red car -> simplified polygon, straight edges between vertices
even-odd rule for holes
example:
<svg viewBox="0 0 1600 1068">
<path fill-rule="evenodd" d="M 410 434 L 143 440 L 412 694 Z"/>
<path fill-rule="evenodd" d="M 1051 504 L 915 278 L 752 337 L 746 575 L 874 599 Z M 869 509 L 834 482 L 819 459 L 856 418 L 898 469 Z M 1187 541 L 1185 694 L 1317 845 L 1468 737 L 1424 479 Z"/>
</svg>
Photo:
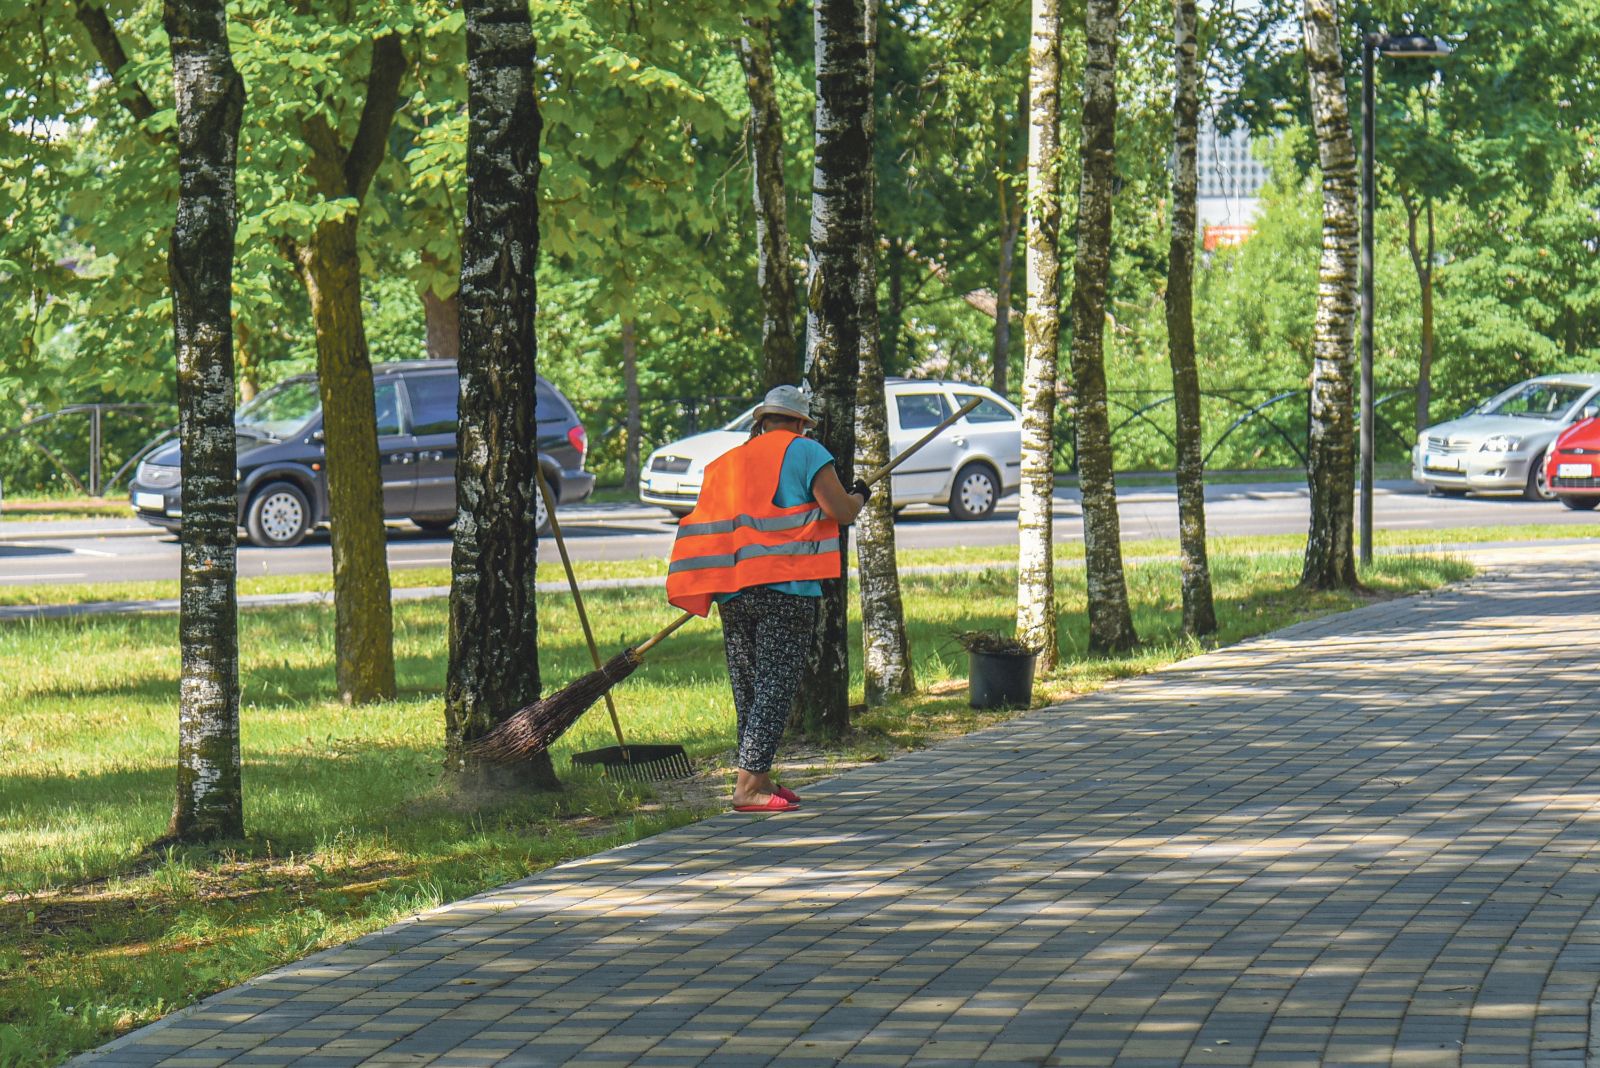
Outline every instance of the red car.
<svg viewBox="0 0 1600 1068">
<path fill-rule="evenodd" d="M 1546 460 L 1547 484 L 1566 507 L 1576 510 L 1591 510 L 1600 504 L 1600 418 L 1590 418 L 1579 422 L 1561 432 L 1548 450 Z"/>
</svg>

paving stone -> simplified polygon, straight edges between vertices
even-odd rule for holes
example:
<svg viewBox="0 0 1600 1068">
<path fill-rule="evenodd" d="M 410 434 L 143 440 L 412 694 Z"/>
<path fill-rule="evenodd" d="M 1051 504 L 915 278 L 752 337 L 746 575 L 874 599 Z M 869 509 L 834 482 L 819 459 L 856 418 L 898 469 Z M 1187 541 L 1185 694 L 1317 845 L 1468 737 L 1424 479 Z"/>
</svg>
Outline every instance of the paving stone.
<svg viewBox="0 0 1600 1068">
<path fill-rule="evenodd" d="M 84 1057 L 95 1064 L 349 1064 L 930 1065 L 1583 1065 L 1600 967 L 1600 849 L 1591 825 L 1600 782 L 1600 683 L 1592 652 L 1571 637 L 1600 630 L 1600 547 L 1511 556 L 1469 584 L 1287 628 L 932 749 L 855 770 L 810 788 L 805 811 L 769 820 L 721 817 L 547 871 L 308 959 Z M 883 796 L 908 802 L 886 813 Z"/>
</svg>

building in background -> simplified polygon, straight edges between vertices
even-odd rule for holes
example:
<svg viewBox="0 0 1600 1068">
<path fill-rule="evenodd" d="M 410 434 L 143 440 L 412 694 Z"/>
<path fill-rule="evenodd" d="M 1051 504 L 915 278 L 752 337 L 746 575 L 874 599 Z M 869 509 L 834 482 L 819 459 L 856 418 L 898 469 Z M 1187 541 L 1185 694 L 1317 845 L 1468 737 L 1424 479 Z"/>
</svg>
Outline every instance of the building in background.
<svg viewBox="0 0 1600 1068">
<path fill-rule="evenodd" d="M 1220 134 L 1209 120 L 1203 122 L 1198 135 L 1197 186 L 1197 213 L 1204 251 L 1241 243 L 1254 233 L 1254 221 L 1259 210 L 1259 192 L 1269 178 L 1267 168 L 1253 156 L 1251 138 L 1243 128 Z"/>
</svg>

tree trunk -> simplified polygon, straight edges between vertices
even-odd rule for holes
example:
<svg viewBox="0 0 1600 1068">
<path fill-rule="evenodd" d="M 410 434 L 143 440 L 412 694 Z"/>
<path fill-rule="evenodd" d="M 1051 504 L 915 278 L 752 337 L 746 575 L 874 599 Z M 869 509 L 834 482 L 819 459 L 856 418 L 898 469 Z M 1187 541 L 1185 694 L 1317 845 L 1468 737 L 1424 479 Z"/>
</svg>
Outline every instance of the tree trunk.
<svg viewBox="0 0 1600 1068">
<path fill-rule="evenodd" d="M 859 577 L 864 655 L 864 689 L 866 705 L 878 707 L 893 697 L 914 692 L 915 682 L 899 580 L 890 479 L 879 482 L 857 521 Z M 868 238 L 860 248 L 857 318 L 861 328 L 859 372 L 856 394 L 856 469 L 869 472 L 885 466 L 891 458 L 884 387 L 884 369 L 878 337 L 876 242 L 870 239 L 875 229 L 875 176 L 869 154 L 866 191 L 865 226 Z M 872 84 L 875 55 L 874 1 L 867 4 L 867 85 Z M 866 121 L 869 146 L 874 136 L 874 118 L 870 110 Z"/>
<path fill-rule="evenodd" d="M 1323 188 L 1323 240 L 1313 344 L 1308 475 L 1311 515 L 1301 586 L 1308 589 L 1352 589 L 1358 586 L 1353 540 L 1354 502 L 1354 330 L 1357 311 L 1358 243 L 1356 164 L 1345 83 L 1336 0 L 1304 0 L 1303 19 L 1312 110 Z"/>
<path fill-rule="evenodd" d="M 1182 623 L 1185 634 L 1198 637 L 1215 633 L 1217 626 L 1207 554 L 1200 392 L 1195 347 L 1193 297 L 1197 199 L 1197 142 L 1199 78 L 1196 0 L 1174 0 L 1174 41 L 1176 61 L 1173 200 L 1166 299 L 1169 357 L 1173 379 L 1177 456 L 1175 474 L 1179 504 L 1182 587 Z"/>
<path fill-rule="evenodd" d="M 905 244 L 897 238 L 887 242 L 888 306 L 884 316 L 884 335 L 880 340 L 881 368 L 884 374 L 901 374 L 909 360 L 902 347 L 905 335 Z"/>
<path fill-rule="evenodd" d="M 1032 0 L 1027 185 L 1025 360 L 1022 397 L 1017 638 L 1039 651 L 1038 668 L 1047 672 L 1057 667 L 1058 646 L 1053 567 L 1054 421 L 1059 344 L 1061 167 L 1059 133 L 1060 119 L 1061 43 L 1059 0 Z M 997 304 L 997 321 L 1006 314 Z"/>
<path fill-rule="evenodd" d="M 374 404 L 373 377 L 362 312 L 356 215 L 321 224 L 309 240 L 299 243 L 295 249 L 301 277 L 309 297 L 316 336 L 318 378 L 327 469 L 335 598 L 336 681 L 341 700 L 352 705 L 392 699 L 396 692 L 392 640 L 392 610 Z"/>
<path fill-rule="evenodd" d="M 1421 213 L 1409 195 L 1402 193 L 1402 201 L 1407 214 L 1408 249 L 1419 283 L 1421 310 L 1421 332 L 1415 407 L 1416 432 L 1420 435 L 1431 423 L 1431 375 L 1434 353 L 1434 276 L 1435 236 L 1433 207 L 1431 198 L 1426 198 Z M 1418 231 L 1419 214 L 1426 217 L 1426 248 L 1420 247 Z"/>
<path fill-rule="evenodd" d="M 260 390 L 257 370 L 250 348 L 251 331 L 242 319 L 235 319 L 235 360 L 238 396 L 241 404 L 252 400 Z"/>
<path fill-rule="evenodd" d="M 326 114 L 318 110 L 302 118 L 302 132 L 308 151 L 306 167 L 317 194 L 327 201 L 351 201 L 354 207 L 340 217 L 321 222 L 308 238 L 285 244 L 309 296 L 316 335 L 318 375 L 327 466 L 336 614 L 335 645 L 337 686 L 342 700 L 353 705 L 394 698 L 396 692 L 392 640 L 392 618 L 370 355 L 364 329 L 358 235 L 361 207 L 373 176 L 388 151 L 388 138 L 407 62 L 399 36 L 391 33 L 373 41 L 364 105 L 354 137 L 346 147 Z"/>
<path fill-rule="evenodd" d="M 1119 0 L 1088 0 L 1087 8 L 1078 228 L 1072 302 L 1073 335 L 1071 357 L 1076 398 L 1077 455 L 1084 522 L 1085 564 L 1091 653 L 1120 653 L 1138 645 L 1131 617 L 1122 562 L 1103 348 L 1106 292 L 1109 277 L 1115 168 L 1116 70 Z"/>
<path fill-rule="evenodd" d="M 1001 242 L 996 278 L 996 313 L 994 317 L 993 342 L 991 361 L 993 391 L 1004 396 L 1008 386 L 1011 327 L 1011 305 L 1015 250 L 1024 212 L 1023 200 L 1010 187 L 1009 179 L 1003 177 L 999 182 L 999 206 L 1001 229 Z"/>
<path fill-rule="evenodd" d="M 626 408 L 625 419 L 626 425 L 624 486 L 630 488 L 637 487 L 640 475 L 640 459 L 642 431 L 641 401 L 638 374 L 636 325 L 631 316 L 623 316 L 621 323 L 621 344 L 622 350 Z"/>
<path fill-rule="evenodd" d="M 454 293 L 443 299 L 431 287 L 422 291 L 421 300 L 424 310 L 426 337 L 426 351 L 429 358 L 455 360 L 459 358 L 460 346 L 460 320 L 458 294 Z"/>
<path fill-rule="evenodd" d="M 238 703 L 239 699 L 236 569 L 237 502 L 231 292 L 236 226 L 235 170 L 245 88 L 231 61 L 223 0 L 165 0 L 163 19 L 173 58 L 180 186 L 176 220 L 170 244 L 169 273 L 173 294 L 181 447 L 183 455 L 179 633 L 181 656 L 177 793 L 167 839 L 197 843 L 243 836 Z"/>
<path fill-rule="evenodd" d="M 465 0 L 468 58 L 467 210 L 461 260 L 460 425 L 456 474 L 458 515 L 454 536 L 445 714 L 447 770 L 545 789 L 557 785 L 547 751 L 508 773 L 471 761 L 465 747 L 540 695 L 536 605 L 536 284 L 540 118 L 536 96 L 533 40 L 528 5 L 522 0 Z"/>
<path fill-rule="evenodd" d="M 791 271 L 786 211 L 782 117 L 775 92 L 770 19 L 745 19 L 745 35 L 739 40 L 739 53 L 744 68 L 750 109 L 748 125 L 758 264 L 758 281 L 762 302 L 762 378 L 764 391 L 781 384 L 796 384 L 801 378 L 800 351 L 794 332 L 796 313 L 794 279 Z"/>
<path fill-rule="evenodd" d="M 816 85 L 815 140 L 807 320 L 808 364 L 815 391 L 816 438 L 835 456 L 841 480 L 848 486 L 854 479 L 856 393 L 863 334 L 873 333 L 863 322 L 863 266 L 875 252 L 871 221 L 872 131 L 872 55 L 874 0 L 813 0 Z M 797 719 L 807 734 L 820 737 L 837 736 L 848 730 L 849 666 L 847 583 L 844 578 L 824 581 L 821 612 L 796 706 Z M 841 561 L 848 562 L 848 536 L 841 536 Z"/>
</svg>

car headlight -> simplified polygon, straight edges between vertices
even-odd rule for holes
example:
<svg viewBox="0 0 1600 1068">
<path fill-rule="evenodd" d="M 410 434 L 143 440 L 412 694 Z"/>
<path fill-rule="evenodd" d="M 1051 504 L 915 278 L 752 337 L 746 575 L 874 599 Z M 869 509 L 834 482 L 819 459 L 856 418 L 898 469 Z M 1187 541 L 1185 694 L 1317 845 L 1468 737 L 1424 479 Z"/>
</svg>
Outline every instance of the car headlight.
<svg viewBox="0 0 1600 1068">
<path fill-rule="evenodd" d="M 138 465 L 135 474 L 135 479 L 144 486 L 155 489 L 168 488 L 178 485 L 181 480 L 181 469 L 176 467 L 157 465 L 144 461 Z"/>
<path fill-rule="evenodd" d="M 1521 444 L 1522 439 L 1516 435 L 1499 434 L 1490 437 L 1480 446 L 1480 451 L 1495 453 L 1506 453 L 1515 452 Z"/>
</svg>

